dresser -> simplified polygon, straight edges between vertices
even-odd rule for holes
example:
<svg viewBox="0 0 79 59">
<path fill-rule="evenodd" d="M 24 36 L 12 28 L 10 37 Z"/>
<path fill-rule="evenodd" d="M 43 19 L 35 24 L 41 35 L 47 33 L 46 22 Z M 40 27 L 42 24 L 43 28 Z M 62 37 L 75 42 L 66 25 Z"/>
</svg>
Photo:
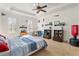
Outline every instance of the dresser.
<svg viewBox="0 0 79 59">
<path fill-rule="evenodd" d="M 64 35 L 64 30 L 54 30 L 54 33 L 53 40 L 61 42 L 63 42 L 63 38 L 64 36 L 63 33 Z"/>
</svg>

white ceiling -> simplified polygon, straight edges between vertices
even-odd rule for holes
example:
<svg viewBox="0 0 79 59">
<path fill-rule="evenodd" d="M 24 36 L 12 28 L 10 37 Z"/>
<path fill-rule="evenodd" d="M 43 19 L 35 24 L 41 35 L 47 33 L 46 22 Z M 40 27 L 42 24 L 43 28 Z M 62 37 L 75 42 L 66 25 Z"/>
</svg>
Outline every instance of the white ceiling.
<svg viewBox="0 0 79 59">
<path fill-rule="evenodd" d="M 17 9 L 16 11 L 18 12 L 19 11 L 25 13 L 31 14 L 32 15 L 36 15 L 36 11 L 32 10 L 33 8 L 34 10 L 36 5 L 37 7 L 37 3 L 0 3 L 0 9 L 9 10 L 12 8 Z M 48 12 L 46 13 L 41 12 L 38 14 L 46 14 L 52 12 L 50 11 L 54 11 L 67 6 L 67 8 L 70 4 L 71 6 L 74 5 L 74 4 L 69 3 L 71 4 L 67 3 L 40 3 L 38 4 L 42 6 L 43 5 L 47 5 L 47 8 L 43 8 Z"/>
</svg>

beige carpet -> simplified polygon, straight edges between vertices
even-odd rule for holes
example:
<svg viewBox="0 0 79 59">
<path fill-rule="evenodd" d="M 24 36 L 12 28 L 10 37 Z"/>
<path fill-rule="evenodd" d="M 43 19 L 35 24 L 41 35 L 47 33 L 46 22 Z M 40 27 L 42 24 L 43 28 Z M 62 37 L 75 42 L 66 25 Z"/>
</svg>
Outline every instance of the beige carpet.
<svg viewBox="0 0 79 59">
<path fill-rule="evenodd" d="M 43 49 L 33 54 L 32 56 L 79 56 L 79 47 L 75 47 L 70 45 L 67 43 L 62 43 L 54 41 L 50 39 L 45 39 L 48 45 L 49 46 L 45 49 Z"/>
</svg>

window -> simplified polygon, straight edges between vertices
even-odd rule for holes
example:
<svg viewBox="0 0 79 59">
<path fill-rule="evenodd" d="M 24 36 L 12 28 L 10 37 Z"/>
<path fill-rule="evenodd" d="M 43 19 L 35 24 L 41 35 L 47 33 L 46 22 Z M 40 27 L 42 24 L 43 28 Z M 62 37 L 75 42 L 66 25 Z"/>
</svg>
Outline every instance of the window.
<svg viewBox="0 0 79 59">
<path fill-rule="evenodd" d="M 15 32 L 15 28 L 16 22 L 16 18 L 11 16 L 12 17 L 8 17 L 8 25 L 9 31 L 10 33 Z"/>
</svg>

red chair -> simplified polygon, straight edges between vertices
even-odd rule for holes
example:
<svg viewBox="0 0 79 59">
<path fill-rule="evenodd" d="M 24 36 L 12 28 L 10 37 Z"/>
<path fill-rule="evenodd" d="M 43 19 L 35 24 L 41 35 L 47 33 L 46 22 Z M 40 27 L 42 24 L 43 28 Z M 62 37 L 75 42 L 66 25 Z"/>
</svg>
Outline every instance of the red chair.
<svg viewBox="0 0 79 59">
<path fill-rule="evenodd" d="M 6 43 L 0 43 L 0 52 L 8 51 L 9 49 Z"/>
<path fill-rule="evenodd" d="M 0 52 L 8 51 L 9 50 L 8 45 L 5 40 L 6 40 L 6 37 L 0 34 Z"/>
</svg>

